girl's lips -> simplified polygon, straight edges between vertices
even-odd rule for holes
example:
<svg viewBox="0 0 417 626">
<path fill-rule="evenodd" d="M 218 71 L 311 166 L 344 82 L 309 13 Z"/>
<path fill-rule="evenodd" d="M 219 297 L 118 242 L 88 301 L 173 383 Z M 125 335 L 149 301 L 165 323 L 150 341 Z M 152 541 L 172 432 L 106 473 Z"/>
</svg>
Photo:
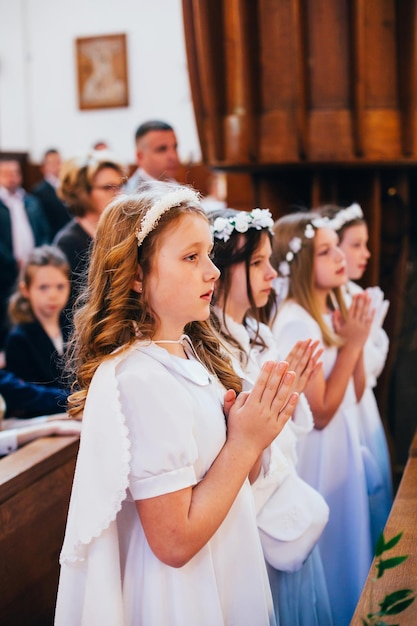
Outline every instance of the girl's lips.
<svg viewBox="0 0 417 626">
<path fill-rule="evenodd" d="M 214 290 L 210 290 L 201 296 L 201 298 L 206 300 L 211 301 Z"/>
</svg>

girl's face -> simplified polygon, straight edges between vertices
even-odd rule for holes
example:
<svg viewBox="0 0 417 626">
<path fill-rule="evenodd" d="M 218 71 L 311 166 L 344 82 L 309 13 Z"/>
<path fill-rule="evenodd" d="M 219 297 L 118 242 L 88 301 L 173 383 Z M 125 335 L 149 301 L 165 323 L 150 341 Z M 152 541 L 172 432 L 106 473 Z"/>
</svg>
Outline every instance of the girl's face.
<svg viewBox="0 0 417 626">
<path fill-rule="evenodd" d="M 266 305 L 272 288 L 272 283 L 278 274 L 271 265 L 270 260 L 272 250 L 270 240 L 265 232 L 260 241 L 260 245 L 254 252 L 250 260 L 249 271 L 249 281 L 253 299 L 257 308 L 262 307 Z M 243 322 L 244 317 L 251 305 L 249 299 L 245 262 L 234 265 L 230 268 L 231 276 L 231 283 L 229 292 L 226 303 L 226 314 L 239 323 Z"/>
<path fill-rule="evenodd" d="M 90 193 L 90 201 L 94 212 L 100 215 L 109 203 L 113 200 L 115 196 L 121 193 L 122 187 L 122 178 L 120 174 L 116 169 L 109 167 L 105 167 L 97 172 L 97 173 L 94 177 L 92 187 Z"/>
<path fill-rule="evenodd" d="M 317 290 L 322 291 L 326 294 L 331 290 L 346 283 L 347 277 L 345 255 L 339 246 L 337 233 L 333 230 L 329 228 L 318 228 L 315 234 L 314 241 L 314 283 Z"/>
<path fill-rule="evenodd" d="M 209 224 L 202 216 L 192 213 L 181 216 L 180 220 L 165 230 L 161 236 L 159 248 L 153 260 L 151 271 L 146 280 L 146 292 L 150 305 L 160 320 L 160 327 L 154 339 L 169 340 L 177 340 L 184 330 L 185 325 L 193 321 L 202 321 L 208 319 L 210 312 L 210 304 L 214 289 L 214 285 L 220 274 L 210 257 L 213 244 Z"/>
<path fill-rule="evenodd" d="M 368 230 L 365 222 L 345 228 L 342 238 L 340 242 L 340 248 L 345 252 L 347 267 L 347 277 L 351 280 L 359 280 L 363 275 L 366 269 L 368 261 L 370 257 L 370 252 L 367 246 L 368 240 Z"/>
<path fill-rule="evenodd" d="M 52 266 L 34 267 L 31 281 L 29 286 L 22 284 L 20 287 L 23 295 L 29 299 L 34 314 L 39 321 L 49 321 L 58 319 L 68 300 L 70 291 L 70 283 L 65 273 L 62 269 Z"/>
</svg>

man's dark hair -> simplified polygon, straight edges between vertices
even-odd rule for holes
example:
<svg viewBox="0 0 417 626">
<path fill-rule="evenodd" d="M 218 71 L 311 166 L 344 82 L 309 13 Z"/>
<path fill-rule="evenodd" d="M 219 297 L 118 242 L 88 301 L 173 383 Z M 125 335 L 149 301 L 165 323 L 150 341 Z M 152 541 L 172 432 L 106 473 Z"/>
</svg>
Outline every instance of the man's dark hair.
<svg viewBox="0 0 417 626">
<path fill-rule="evenodd" d="M 174 131 L 173 127 L 169 124 L 163 121 L 157 120 L 153 120 L 142 123 L 139 127 L 136 132 L 135 137 L 135 141 L 141 138 L 149 132 L 152 131 Z"/>
<path fill-rule="evenodd" d="M 43 160 L 45 160 L 47 156 L 48 156 L 51 154 L 59 154 L 59 153 L 58 149 L 54 148 L 50 148 L 45 151 L 43 156 Z"/>
</svg>

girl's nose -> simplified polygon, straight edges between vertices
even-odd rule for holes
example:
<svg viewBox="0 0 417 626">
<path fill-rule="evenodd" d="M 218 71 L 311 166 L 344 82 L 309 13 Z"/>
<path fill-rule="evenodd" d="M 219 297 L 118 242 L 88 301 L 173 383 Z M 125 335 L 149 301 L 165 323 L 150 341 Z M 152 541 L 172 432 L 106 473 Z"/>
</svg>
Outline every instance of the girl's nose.
<svg viewBox="0 0 417 626">
<path fill-rule="evenodd" d="M 220 271 L 211 259 L 209 259 L 209 266 L 208 270 L 209 276 L 209 280 L 217 280 L 220 276 Z"/>
<path fill-rule="evenodd" d="M 268 261 L 268 265 L 266 275 L 266 279 L 268 280 L 272 280 L 276 278 L 278 274 L 277 273 L 277 272 L 269 262 Z"/>
</svg>

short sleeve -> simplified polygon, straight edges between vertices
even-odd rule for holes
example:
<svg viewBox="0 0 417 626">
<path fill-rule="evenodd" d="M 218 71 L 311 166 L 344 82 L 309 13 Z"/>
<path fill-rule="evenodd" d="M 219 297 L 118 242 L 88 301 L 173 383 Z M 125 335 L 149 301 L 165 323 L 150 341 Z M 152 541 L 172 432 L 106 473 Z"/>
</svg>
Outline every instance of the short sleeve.
<svg viewBox="0 0 417 626">
<path fill-rule="evenodd" d="M 194 413 L 193 404 L 183 384 L 173 375 L 167 376 L 166 370 L 162 371 L 157 365 L 154 371 L 132 371 L 132 368 L 127 368 L 118 374 L 118 383 L 122 411 L 126 418 L 131 446 L 131 461 L 129 482 L 131 495 L 135 500 L 149 498 L 179 490 L 197 483 L 194 467 L 198 452 L 193 432 Z"/>
</svg>

